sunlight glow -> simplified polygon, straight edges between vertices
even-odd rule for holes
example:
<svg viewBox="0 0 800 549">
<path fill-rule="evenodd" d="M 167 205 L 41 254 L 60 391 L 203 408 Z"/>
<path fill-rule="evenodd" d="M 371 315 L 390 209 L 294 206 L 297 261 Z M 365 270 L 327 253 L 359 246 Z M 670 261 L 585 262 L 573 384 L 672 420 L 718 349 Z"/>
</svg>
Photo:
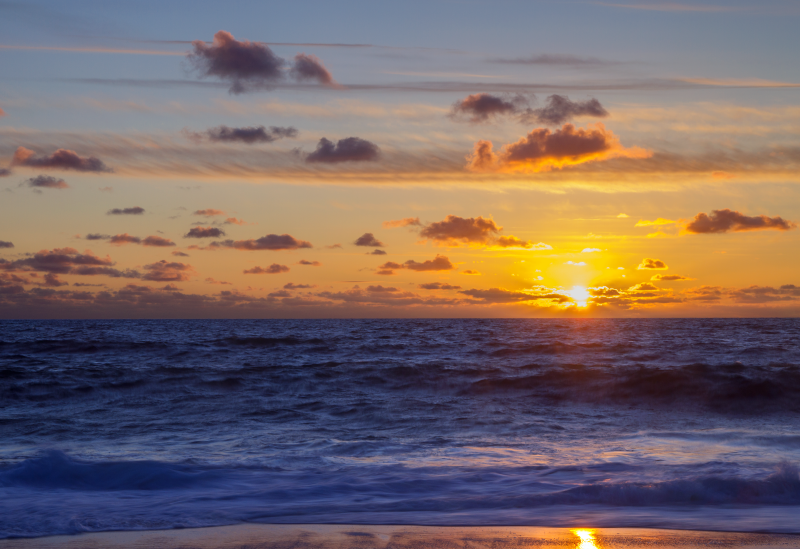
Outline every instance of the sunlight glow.
<svg viewBox="0 0 800 549">
<path fill-rule="evenodd" d="M 595 542 L 594 531 L 590 530 L 581 529 L 579 530 L 573 530 L 573 532 L 580 540 L 580 542 L 576 549 L 599 549 Z"/>
<path fill-rule="evenodd" d="M 565 293 L 575 300 L 577 307 L 586 307 L 590 295 L 588 291 L 585 287 L 576 285 L 573 289 Z"/>
</svg>

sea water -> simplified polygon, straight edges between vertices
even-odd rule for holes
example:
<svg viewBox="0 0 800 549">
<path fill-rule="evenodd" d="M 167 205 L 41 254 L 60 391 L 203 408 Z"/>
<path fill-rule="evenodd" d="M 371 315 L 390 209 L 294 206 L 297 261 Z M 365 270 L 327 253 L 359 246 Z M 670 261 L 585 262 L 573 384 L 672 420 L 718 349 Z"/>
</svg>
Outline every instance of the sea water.
<svg viewBox="0 0 800 549">
<path fill-rule="evenodd" d="M 91 531 L 176 528 L 257 522 L 284 523 L 588 526 L 628 526 L 800 532 L 800 319 L 497 320 L 0 321 L 0 537 L 38 536 Z"/>
</svg>

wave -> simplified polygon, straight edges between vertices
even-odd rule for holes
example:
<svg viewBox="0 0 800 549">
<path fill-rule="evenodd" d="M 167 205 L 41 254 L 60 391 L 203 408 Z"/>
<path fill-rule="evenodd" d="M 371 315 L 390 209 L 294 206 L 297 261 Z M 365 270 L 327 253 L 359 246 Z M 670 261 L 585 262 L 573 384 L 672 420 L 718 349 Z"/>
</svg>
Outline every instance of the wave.
<svg viewBox="0 0 800 549">
<path fill-rule="evenodd" d="M 528 524 L 548 525 L 541 519 L 554 506 L 560 509 L 558 520 L 580 515 L 589 507 L 617 508 L 616 517 L 625 517 L 627 508 L 693 509 L 700 514 L 733 505 L 796 509 L 800 504 L 800 476 L 795 465 L 780 462 L 773 473 L 757 478 L 728 475 L 699 474 L 657 481 L 596 481 L 597 475 L 648 474 L 644 468 L 614 462 L 557 468 L 544 467 L 448 468 L 410 468 L 398 466 L 290 470 L 249 466 L 228 467 L 175 464 L 152 461 L 120 461 L 92 462 L 76 460 L 61 452 L 51 451 L 0 470 L 0 537 L 34 536 L 92 530 L 167 528 L 245 522 L 314 522 L 323 517 L 343 517 L 358 523 L 418 523 L 459 524 L 467 514 L 475 525 L 492 522 L 505 512 L 517 518 L 528 516 Z"/>
</svg>

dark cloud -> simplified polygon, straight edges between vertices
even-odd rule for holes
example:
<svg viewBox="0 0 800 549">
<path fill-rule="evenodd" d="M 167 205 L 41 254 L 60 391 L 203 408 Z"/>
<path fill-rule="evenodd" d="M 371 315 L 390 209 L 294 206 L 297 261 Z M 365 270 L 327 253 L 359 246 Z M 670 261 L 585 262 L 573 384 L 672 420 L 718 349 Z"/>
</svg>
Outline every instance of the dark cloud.
<svg viewBox="0 0 800 549">
<path fill-rule="evenodd" d="M 224 231 L 218 228 L 212 227 L 193 227 L 188 233 L 184 235 L 184 238 L 218 238 L 225 235 Z"/>
<path fill-rule="evenodd" d="M 11 170 L 6 168 L 0 168 L 0 177 L 6 177 L 11 175 Z"/>
<path fill-rule="evenodd" d="M 141 275 L 137 271 L 128 269 L 124 271 L 109 267 L 99 267 L 85 266 L 75 268 L 69 271 L 69 274 L 85 276 L 108 276 L 114 278 L 140 278 Z"/>
<path fill-rule="evenodd" d="M 158 262 L 143 266 L 147 272 L 141 277 L 144 280 L 154 281 L 177 282 L 190 280 L 191 275 L 195 274 L 194 268 L 190 265 L 177 262 L 167 262 L 165 259 Z"/>
<path fill-rule="evenodd" d="M 794 301 L 800 299 L 800 287 L 792 284 L 788 284 L 776 288 L 768 286 L 758 286 L 754 285 L 747 288 L 738 289 L 730 292 L 730 297 L 735 301 L 741 303 L 751 303 L 755 304 L 762 303 L 788 301 Z"/>
<path fill-rule="evenodd" d="M 111 238 L 110 235 L 105 235 L 96 233 L 86 234 L 86 240 L 94 241 L 99 240 L 105 240 Z"/>
<path fill-rule="evenodd" d="M 323 264 L 322 263 L 318 261 L 301 260 L 297 263 L 300 265 L 311 266 L 320 266 Z"/>
<path fill-rule="evenodd" d="M 258 143 L 269 143 L 284 138 L 292 138 L 297 137 L 299 133 L 297 129 L 293 127 L 283 127 L 271 126 L 268 130 L 265 126 L 251 127 L 233 128 L 224 125 L 206 130 L 206 134 L 209 140 L 217 142 L 240 142 L 249 144 Z"/>
<path fill-rule="evenodd" d="M 190 257 L 190 255 L 184 252 L 176 250 L 176 251 L 171 252 L 171 255 L 179 257 Z"/>
<path fill-rule="evenodd" d="M 460 290 L 462 286 L 453 285 L 445 283 L 436 282 L 434 283 L 419 284 L 418 287 L 422 289 L 435 290 Z"/>
<path fill-rule="evenodd" d="M 210 46 L 199 40 L 192 42 L 193 50 L 187 56 L 189 61 L 202 77 L 216 77 L 231 83 L 229 93 L 238 94 L 253 89 L 272 87 L 284 78 L 283 68 L 286 64 L 285 60 L 278 56 L 264 43 L 235 40 L 231 33 L 221 30 L 214 35 L 213 42 Z"/>
<path fill-rule="evenodd" d="M 597 99 L 593 98 L 585 101 L 571 101 L 568 97 L 559 95 L 552 95 L 547 98 L 547 102 L 544 107 L 535 109 L 527 109 L 522 115 L 520 119 L 522 123 L 538 123 L 552 125 L 560 125 L 577 117 L 587 116 L 601 118 L 607 117 L 609 114 Z"/>
<path fill-rule="evenodd" d="M 38 188 L 69 189 L 69 186 L 63 179 L 45 175 L 41 175 L 25 180 L 24 184 L 29 187 Z"/>
<path fill-rule="evenodd" d="M 136 206 L 135 207 L 123 208 L 115 208 L 108 211 L 106 215 L 140 215 L 144 213 L 146 209 Z"/>
<path fill-rule="evenodd" d="M 59 149 L 49 156 L 41 156 L 37 157 L 35 152 L 20 146 L 13 155 L 12 165 L 41 168 L 64 169 L 85 172 L 109 172 L 113 171 L 97 158 L 93 157 L 82 157 L 73 151 L 65 149 Z"/>
<path fill-rule="evenodd" d="M 145 246 L 156 247 L 169 247 L 177 245 L 169 239 L 158 236 L 153 235 L 142 239 L 141 244 Z M 174 256 L 178 254 L 173 253 Z"/>
<path fill-rule="evenodd" d="M 426 260 L 422 262 L 418 262 L 414 260 L 408 260 L 402 264 L 394 262 L 387 262 L 379 267 L 378 274 L 387 275 L 394 274 L 392 270 L 406 269 L 419 272 L 432 271 L 440 271 L 451 270 L 456 268 L 446 256 L 437 254 L 434 260 Z"/>
<path fill-rule="evenodd" d="M 326 86 L 336 87 L 337 85 L 330 73 L 316 56 L 300 53 L 295 56 L 291 72 L 292 77 L 299 81 L 306 81 L 310 80 Z"/>
<path fill-rule="evenodd" d="M 373 247 L 382 247 L 385 245 L 380 241 L 371 233 L 365 233 L 357 239 L 354 243 L 356 246 Z"/>
<path fill-rule="evenodd" d="M 534 244 L 530 241 L 525 241 L 518 238 L 512 235 L 507 236 L 500 236 L 494 241 L 493 245 L 503 248 L 524 248 L 526 249 L 534 247 Z M 544 243 L 540 243 L 541 246 Z"/>
<path fill-rule="evenodd" d="M 4 241 L 0 240 L 0 249 L 14 248 L 14 244 L 13 243 L 8 241 Z"/>
<path fill-rule="evenodd" d="M 333 163 L 353 161 L 375 161 L 379 156 L 380 151 L 377 145 L 366 140 L 356 137 L 349 137 L 340 140 L 335 144 L 331 141 L 325 138 L 321 138 L 315 151 L 307 155 L 306 162 Z"/>
<path fill-rule="evenodd" d="M 198 210 L 194 211 L 192 215 L 199 216 L 209 217 L 225 215 L 225 212 L 221 210 L 211 208 L 207 209 Z"/>
<path fill-rule="evenodd" d="M 3 270 L 25 270 L 50 272 L 60 274 L 66 274 L 71 272 L 73 268 L 85 266 L 113 266 L 113 261 L 109 258 L 100 258 L 90 253 L 82 254 L 73 248 L 56 248 L 51 251 L 43 250 L 30 257 L 3 264 Z"/>
<path fill-rule="evenodd" d="M 493 240 L 502 228 L 495 223 L 493 219 L 480 216 L 476 218 L 464 218 L 449 214 L 443 221 L 430 223 L 420 231 L 420 236 L 430 239 L 439 244 L 452 245 L 475 243 L 486 244 Z"/>
<path fill-rule="evenodd" d="M 136 244 L 140 244 L 142 240 L 138 237 L 132 236 L 125 233 L 112 236 L 109 238 L 109 242 L 115 245 Z"/>
<path fill-rule="evenodd" d="M 244 274 L 278 274 L 287 272 L 291 269 L 287 266 L 274 263 L 266 268 L 258 266 L 243 271 Z"/>
<path fill-rule="evenodd" d="M 409 217 L 398 220 L 392 220 L 383 222 L 383 227 L 388 228 L 394 228 L 414 226 L 421 226 L 422 224 L 418 216 L 413 218 Z"/>
<path fill-rule="evenodd" d="M 517 115 L 523 107 L 527 106 L 527 100 L 523 95 L 499 96 L 486 93 L 471 94 L 465 98 L 454 103 L 449 116 L 455 120 L 462 120 L 474 123 L 481 123 L 502 115 Z"/>
<path fill-rule="evenodd" d="M 728 209 L 713 210 L 710 216 L 704 213 L 697 214 L 694 219 L 685 226 L 685 232 L 696 234 L 739 232 L 758 230 L 791 230 L 797 225 L 778 216 L 772 218 L 764 215 L 756 216 L 747 216 L 739 212 Z"/>
<path fill-rule="evenodd" d="M 383 250 L 379 249 L 376 249 L 371 252 L 368 253 L 368 255 L 387 255 L 387 252 Z"/>
<path fill-rule="evenodd" d="M 211 249 L 224 247 L 250 251 L 261 250 L 291 250 L 303 248 L 313 248 L 310 242 L 299 240 L 287 234 L 280 235 L 270 234 L 258 239 L 254 239 L 238 241 L 228 240 L 220 242 L 214 242 L 209 245 Z"/>
<path fill-rule="evenodd" d="M 532 293 L 508 290 L 500 288 L 492 288 L 490 289 L 478 289 L 462 290 L 458 292 L 467 295 L 473 298 L 476 302 L 483 303 L 510 303 L 523 302 L 537 300 L 553 300 L 559 303 L 574 301 L 568 296 L 553 292 L 545 288 L 537 289 Z"/>
<path fill-rule="evenodd" d="M 665 270 L 669 268 L 663 261 L 656 259 L 648 258 L 644 258 L 640 264 L 637 268 L 637 270 Z"/>
<path fill-rule="evenodd" d="M 284 285 L 283 288 L 287 290 L 306 289 L 310 289 L 316 287 L 316 285 L 310 284 L 295 284 L 290 282 Z"/>
<path fill-rule="evenodd" d="M 47 273 L 44 277 L 44 281 L 42 285 L 50 287 L 57 287 L 66 286 L 70 284 L 59 279 L 57 274 L 53 273 Z"/>
</svg>

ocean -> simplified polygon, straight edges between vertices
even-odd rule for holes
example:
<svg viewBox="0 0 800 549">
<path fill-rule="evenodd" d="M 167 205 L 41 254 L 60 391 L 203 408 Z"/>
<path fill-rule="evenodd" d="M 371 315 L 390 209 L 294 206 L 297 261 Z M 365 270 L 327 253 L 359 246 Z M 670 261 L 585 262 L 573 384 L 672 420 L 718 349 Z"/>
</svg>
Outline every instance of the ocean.
<svg viewBox="0 0 800 549">
<path fill-rule="evenodd" d="M 594 526 L 621 526 L 800 533 L 800 319 L 580 319 L 476 320 L 304 320 L 0 321 L 0 539 L 98 531 L 164 529 L 247 523 Z"/>
</svg>

